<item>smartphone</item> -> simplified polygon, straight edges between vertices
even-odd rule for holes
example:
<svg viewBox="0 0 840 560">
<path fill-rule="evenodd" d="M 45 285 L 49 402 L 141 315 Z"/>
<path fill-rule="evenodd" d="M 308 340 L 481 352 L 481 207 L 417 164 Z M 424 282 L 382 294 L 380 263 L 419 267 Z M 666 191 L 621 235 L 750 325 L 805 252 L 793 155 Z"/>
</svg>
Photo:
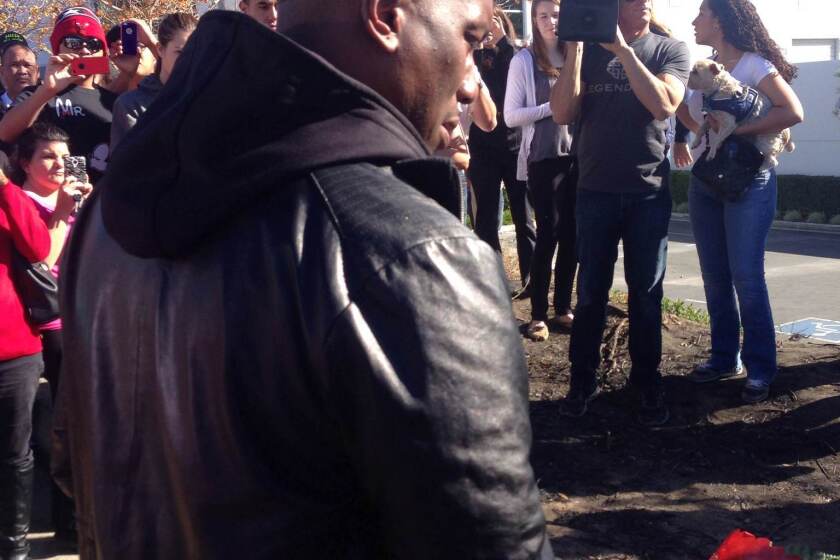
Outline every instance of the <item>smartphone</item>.
<svg viewBox="0 0 840 560">
<path fill-rule="evenodd" d="M 65 178 L 73 177 L 82 182 L 88 182 L 88 177 L 86 171 L 86 159 L 82 156 L 69 156 L 64 156 Z M 73 195 L 76 211 L 79 210 L 83 201 L 83 196 L 79 193 Z"/>
<path fill-rule="evenodd" d="M 86 163 L 85 157 L 81 156 L 69 156 L 64 156 L 64 161 L 65 177 L 72 176 L 82 182 L 87 182 Z"/>
<path fill-rule="evenodd" d="M 120 37 L 122 45 L 122 50 L 124 55 L 135 56 L 138 54 L 138 27 L 136 22 L 127 21 L 120 24 Z"/>
<path fill-rule="evenodd" d="M 76 76 L 87 76 L 97 74 L 110 74 L 109 58 L 105 56 L 100 57 L 82 57 L 73 60 L 70 65 L 70 74 Z"/>
</svg>

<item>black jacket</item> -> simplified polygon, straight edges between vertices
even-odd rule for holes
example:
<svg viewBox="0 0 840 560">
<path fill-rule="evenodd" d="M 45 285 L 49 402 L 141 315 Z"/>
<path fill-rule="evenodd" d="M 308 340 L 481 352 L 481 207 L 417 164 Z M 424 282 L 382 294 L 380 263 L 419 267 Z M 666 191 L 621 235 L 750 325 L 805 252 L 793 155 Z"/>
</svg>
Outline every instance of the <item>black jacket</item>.
<svg viewBox="0 0 840 560">
<path fill-rule="evenodd" d="M 429 158 L 420 137 L 403 116 L 371 90 L 336 71 L 322 59 L 238 13 L 213 12 L 203 17 L 169 83 L 117 150 L 105 180 L 76 223 L 62 275 L 66 361 L 59 402 L 70 450 L 83 559 L 190 559 L 551 558 L 538 494 L 528 457 L 530 441 L 526 368 L 499 258 L 432 198 L 458 200 L 448 163 Z"/>
</svg>

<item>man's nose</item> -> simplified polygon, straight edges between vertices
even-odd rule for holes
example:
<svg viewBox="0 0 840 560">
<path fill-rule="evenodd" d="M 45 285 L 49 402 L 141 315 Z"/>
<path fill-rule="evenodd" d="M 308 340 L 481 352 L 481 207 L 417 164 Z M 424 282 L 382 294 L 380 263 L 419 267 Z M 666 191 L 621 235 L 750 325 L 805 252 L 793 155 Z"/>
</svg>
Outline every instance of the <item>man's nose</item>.
<svg viewBox="0 0 840 560">
<path fill-rule="evenodd" d="M 477 72 L 471 52 L 465 64 L 465 74 L 457 93 L 457 99 L 460 103 L 469 104 L 477 99 L 479 92 L 477 77 Z"/>
</svg>

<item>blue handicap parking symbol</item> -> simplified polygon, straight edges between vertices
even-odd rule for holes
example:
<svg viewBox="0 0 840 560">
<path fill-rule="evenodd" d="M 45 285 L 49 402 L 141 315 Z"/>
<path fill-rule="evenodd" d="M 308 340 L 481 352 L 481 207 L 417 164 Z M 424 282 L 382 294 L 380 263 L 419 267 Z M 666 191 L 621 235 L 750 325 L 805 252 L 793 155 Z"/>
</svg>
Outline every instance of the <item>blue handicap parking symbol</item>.
<svg viewBox="0 0 840 560">
<path fill-rule="evenodd" d="M 840 321 L 829 320 L 816 318 L 808 318 L 784 324 L 777 327 L 777 332 L 785 334 L 796 335 L 825 342 L 840 344 Z"/>
</svg>

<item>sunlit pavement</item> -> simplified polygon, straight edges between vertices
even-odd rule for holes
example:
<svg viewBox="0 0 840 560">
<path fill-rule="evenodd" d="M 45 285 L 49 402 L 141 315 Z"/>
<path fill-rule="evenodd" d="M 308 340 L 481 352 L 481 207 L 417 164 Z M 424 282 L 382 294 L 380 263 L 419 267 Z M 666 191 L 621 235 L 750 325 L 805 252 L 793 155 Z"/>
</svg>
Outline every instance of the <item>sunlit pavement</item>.
<svg viewBox="0 0 840 560">
<path fill-rule="evenodd" d="M 776 226 L 770 232 L 765 260 L 766 276 L 775 323 L 781 325 L 809 318 L 817 318 L 829 321 L 840 321 L 840 300 L 837 296 L 837 285 L 840 278 L 840 232 L 818 231 L 800 231 Z M 666 297 L 676 300 L 683 300 L 703 309 L 706 304 L 699 264 L 690 225 L 684 217 L 676 217 L 672 220 L 669 235 L 668 266 L 664 288 Z M 626 289 L 623 279 L 623 269 L 619 260 L 616 276 L 616 284 Z"/>
<path fill-rule="evenodd" d="M 803 320 L 820 319 L 815 325 L 822 332 L 823 340 L 840 342 L 840 299 L 837 295 L 840 278 L 840 231 L 801 231 L 777 226 L 770 233 L 766 258 L 766 275 L 775 323 L 785 331 L 791 331 L 807 335 L 815 329 Z M 687 217 L 676 215 L 670 224 L 667 270 L 664 286 L 665 296 L 672 300 L 681 300 L 701 309 L 706 309 L 706 301 L 694 239 Z M 615 270 L 613 289 L 627 291 L 624 279 L 623 258 L 621 248 Z M 504 226 L 502 236 L 513 238 L 513 226 Z"/>
</svg>

